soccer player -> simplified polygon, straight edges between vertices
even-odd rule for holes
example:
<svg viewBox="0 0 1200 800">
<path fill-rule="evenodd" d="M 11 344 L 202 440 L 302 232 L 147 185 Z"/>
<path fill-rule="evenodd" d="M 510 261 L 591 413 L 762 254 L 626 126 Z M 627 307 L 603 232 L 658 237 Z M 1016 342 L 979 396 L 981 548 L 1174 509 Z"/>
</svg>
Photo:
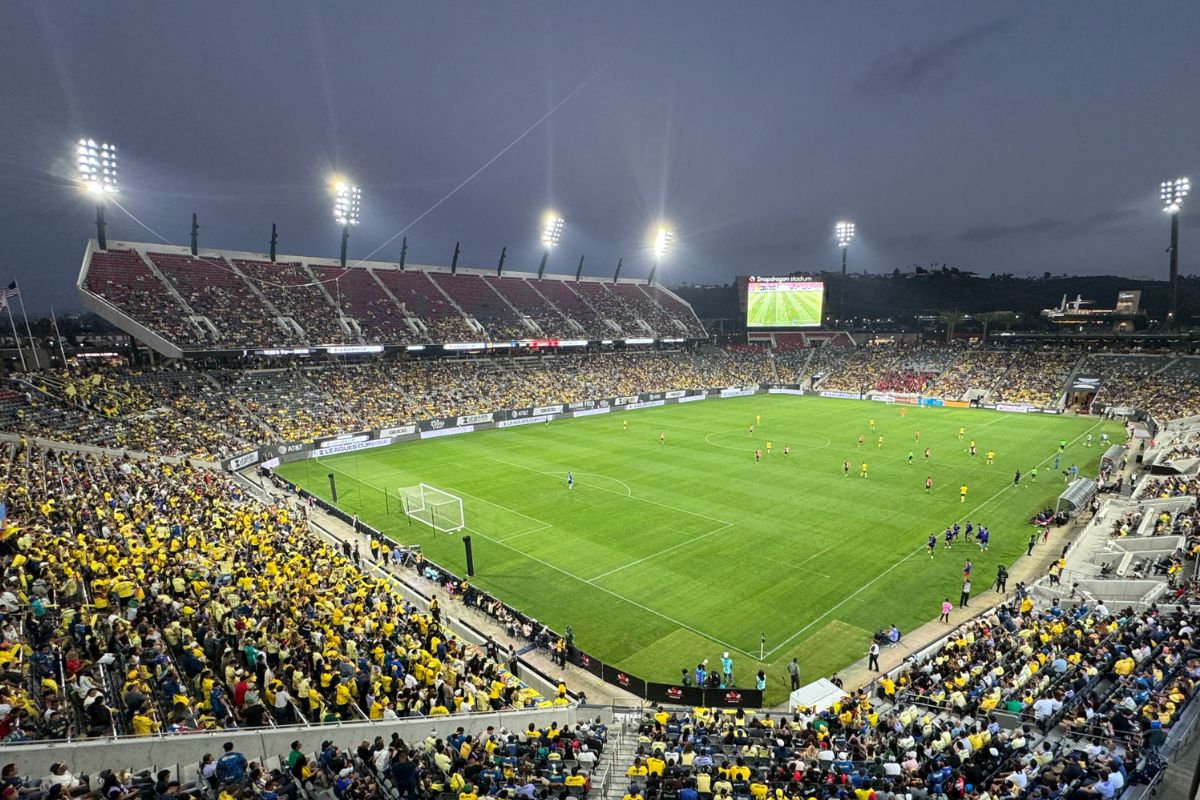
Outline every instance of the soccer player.
<svg viewBox="0 0 1200 800">
<path fill-rule="evenodd" d="M 948 526 L 945 530 L 943 535 L 944 539 L 944 548 L 949 550 L 952 546 L 953 536 L 953 530 Z"/>
<path fill-rule="evenodd" d="M 931 454 L 931 450 L 928 446 L 924 450 L 924 457 L 925 461 L 929 461 Z"/>
<path fill-rule="evenodd" d="M 990 450 L 986 454 L 986 464 L 993 464 L 995 455 L 994 451 Z"/>
<path fill-rule="evenodd" d="M 1031 470 L 1029 474 L 1030 476 L 1031 482 L 1036 483 L 1038 473 L 1038 469 L 1035 465 Z"/>
<path fill-rule="evenodd" d="M 860 477 L 864 479 L 868 477 L 868 466 L 867 462 L 862 462 L 860 470 Z"/>
<path fill-rule="evenodd" d="M 900 415 L 902 419 L 906 416 L 906 407 L 902 406 L 900 409 Z"/>
<path fill-rule="evenodd" d="M 961 440 L 964 438 L 965 431 L 965 427 L 960 427 L 958 430 L 958 439 Z"/>
<path fill-rule="evenodd" d="M 933 481 L 931 476 L 927 476 L 925 483 L 925 492 L 927 495 L 931 493 L 932 485 L 933 485 Z"/>
<path fill-rule="evenodd" d="M 748 429 L 749 435 L 753 437 L 754 431 L 754 425 L 750 425 Z"/>
<path fill-rule="evenodd" d="M 761 461 L 761 450 L 756 448 L 754 451 L 755 462 L 758 463 Z"/>
<path fill-rule="evenodd" d="M 869 420 L 869 428 L 872 432 L 873 431 L 875 430 L 876 426 L 875 420 L 873 418 Z"/>
<path fill-rule="evenodd" d="M 1068 441 L 1064 438 L 1059 440 L 1058 448 L 1059 452 L 1064 451 Z"/>
<path fill-rule="evenodd" d="M 965 499 L 968 492 L 968 488 L 966 484 L 962 484 L 959 491 L 960 493 L 960 503 L 965 503 Z"/>
<path fill-rule="evenodd" d="M 911 449 L 908 453 L 907 457 L 907 461 L 910 466 L 912 465 L 914 457 L 914 453 Z"/>
<path fill-rule="evenodd" d="M 915 431 L 914 436 L 914 440 L 919 443 L 920 432 L 921 431 Z"/>
<path fill-rule="evenodd" d="M 628 428 L 628 419 L 623 419 L 623 430 L 627 430 Z"/>
<path fill-rule="evenodd" d="M 1091 433 L 1087 433 L 1086 438 L 1085 447 L 1092 447 L 1092 441 L 1093 437 Z"/>
<path fill-rule="evenodd" d="M 977 455 L 976 447 L 974 443 L 975 442 L 971 442 L 969 449 L 969 455 L 973 457 Z"/>
<path fill-rule="evenodd" d="M 783 450 L 785 456 L 789 456 L 790 454 L 790 446 L 786 445 L 785 444 L 784 452 Z"/>
<path fill-rule="evenodd" d="M 843 462 L 843 471 L 844 477 L 848 477 L 850 469 L 850 463 L 848 459 Z"/>
<path fill-rule="evenodd" d="M 988 548 L 988 542 L 990 535 L 989 531 L 985 528 L 981 527 L 977 538 L 981 553 L 982 552 L 987 552 Z"/>
<path fill-rule="evenodd" d="M 1107 433 L 1101 433 L 1099 439 L 1101 444 L 1104 445 L 1108 444 L 1109 440 L 1109 437 Z"/>
<path fill-rule="evenodd" d="M 877 448 L 881 448 L 883 444 L 884 439 L 883 435 L 879 435 L 878 438 L 877 444 Z"/>
<path fill-rule="evenodd" d="M 768 457 L 771 453 L 772 449 L 772 443 L 769 439 L 766 443 L 766 450 Z"/>
<path fill-rule="evenodd" d="M 963 577 L 964 581 L 969 579 L 972 567 L 970 559 L 969 558 L 965 560 L 963 568 Z"/>
<path fill-rule="evenodd" d="M 1054 470 L 1058 470 L 1060 467 L 1060 454 L 1056 453 L 1054 457 Z"/>
<path fill-rule="evenodd" d="M 929 553 L 930 559 L 933 559 L 936 547 L 936 534 L 930 534 L 928 538 L 927 545 L 927 552 Z"/>
<path fill-rule="evenodd" d="M 860 434 L 858 438 L 857 443 L 858 447 L 859 447 L 863 446 L 865 439 L 864 435 Z"/>
<path fill-rule="evenodd" d="M 660 443 L 664 445 L 665 445 L 665 432 L 660 432 Z"/>
<path fill-rule="evenodd" d="M 1021 473 L 1019 469 L 1014 472 L 1013 481 L 1013 485 L 1015 486 L 1019 485 L 1021 478 Z"/>
<path fill-rule="evenodd" d="M 755 418 L 755 424 L 760 426 L 761 422 L 761 415 L 756 415 Z"/>
<path fill-rule="evenodd" d="M 573 489 L 574 480 L 572 472 L 567 472 L 567 487 L 569 491 Z"/>
</svg>

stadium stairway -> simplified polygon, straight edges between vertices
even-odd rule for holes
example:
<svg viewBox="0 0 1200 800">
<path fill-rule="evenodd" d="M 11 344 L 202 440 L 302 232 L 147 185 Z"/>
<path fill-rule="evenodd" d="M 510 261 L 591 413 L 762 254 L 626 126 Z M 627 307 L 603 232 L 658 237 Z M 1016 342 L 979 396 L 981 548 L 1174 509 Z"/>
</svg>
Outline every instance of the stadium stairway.
<svg viewBox="0 0 1200 800">
<path fill-rule="evenodd" d="M 609 741 L 601 764 L 598 764 L 592 780 L 593 792 L 592 796 L 607 800 L 623 800 L 632 782 L 637 779 L 628 777 L 625 773 L 637 757 L 639 724 L 642 717 L 642 710 L 632 709 L 615 709 L 613 724 L 609 732 Z M 614 742 L 613 728 L 617 729 Z M 644 785 L 640 785 L 639 789 L 644 789 Z"/>
</svg>

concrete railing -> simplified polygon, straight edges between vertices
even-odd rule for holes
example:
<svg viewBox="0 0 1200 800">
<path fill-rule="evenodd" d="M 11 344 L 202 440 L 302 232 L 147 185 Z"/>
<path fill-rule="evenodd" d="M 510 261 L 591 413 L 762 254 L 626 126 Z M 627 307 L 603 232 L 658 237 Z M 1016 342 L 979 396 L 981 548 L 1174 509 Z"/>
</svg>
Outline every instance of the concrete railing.
<svg viewBox="0 0 1200 800">
<path fill-rule="evenodd" d="M 576 706 L 557 708 L 410 718 L 394 721 L 366 721 L 350 723 L 205 732 L 71 741 L 37 741 L 0 747 L 0 761 L 16 763 L 20 775 L 40 776 L 48 774 L 51 763 L 62 762 L 75 774 L 94 774 L 103 769 L 162 769 L 182 766 L 185 776 L 207 752 L 219 757 L 224 743 L 229 742 L 249 760 L 262 762 L 274 756 L 287 756 L 292 741 L 300 741 L 305 753 L 312 754 L 326 739 L 345 749 L 352 749 L 362 742 L 381 735 L 387 741 L 394 732 L 407 742 L 419 742 L 431 733 L 443 738 L 461 726 L 467 734 L 483 734 L 489 726 L 516 732 L 525 730 L 531 722 L 541 729 L 556 721 L 560 727 L 599 716 L 606 725 L 612 721 L 611 711 L 602 707 L 582 711 Z"/>
</svg>

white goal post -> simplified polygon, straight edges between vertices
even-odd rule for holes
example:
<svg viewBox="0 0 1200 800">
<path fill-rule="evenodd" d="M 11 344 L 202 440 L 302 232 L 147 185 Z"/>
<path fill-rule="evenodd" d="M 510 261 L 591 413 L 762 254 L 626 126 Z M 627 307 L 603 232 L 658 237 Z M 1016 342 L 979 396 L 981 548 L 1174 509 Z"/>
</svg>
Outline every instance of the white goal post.
<svg viewBox="0 0 1200 800">
<path fill-rule="evenodd" d="M 416 486 L 398 488 L 403 511 L 409 518 L 423 523 L 441 532 L 452 533 L 463 529 L 465 525 L 461 498 L 421 482 Z"/>
</svg>

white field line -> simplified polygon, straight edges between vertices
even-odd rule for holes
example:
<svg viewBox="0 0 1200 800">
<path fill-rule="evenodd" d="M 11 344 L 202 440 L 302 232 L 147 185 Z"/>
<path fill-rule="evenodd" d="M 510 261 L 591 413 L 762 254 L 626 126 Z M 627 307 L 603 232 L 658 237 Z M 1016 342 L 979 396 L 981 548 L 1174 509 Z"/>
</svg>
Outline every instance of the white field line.
<svg viewBox="0 0 1200 800">
<path fill-rule="evenodd" d="M 680 513 L 702 518 L 723 525 L 733 525 L 734 523 L 707 515 L 670 505 L 646 498 L 623 494 L 603 487 L 592 485 L 593 488 L 637 501 L 653 505 Z M 492 456 L 484 456 L 490 460 L 534 473 L 558 478 L 562 473 L 539 470 Z"/>
<path fill-rule="evenodd" d="M 590 578 L 589 583 L 642 563 L 648 560 L 658 557 L 726 530 L 731 527 L 733 523 L 726 523 L 716 528 L 646 556 Z"/>
<path fill-rule="evenodd" d="M 914 555 L 923 551 L 926 547 L 922 545 L 901 558 L 885 570 L 859 588 L 766 653 L 768 658 L 782 648 L 836 611 L 841 607 L 899 567 Z M 958 520 L 960 522 L 989 504 L 1013 487 L 1011 484 L 1004 487 L 990 498 L 974 508 Z M 1089 429 L 1072 440 L 1069 444 L 1073 444 L 1101 425 L 1102 421 L 1093 424 Z M 1038 463 L 1038 467 L 1053 459 L 1053 455 Z"/>
</svg>

